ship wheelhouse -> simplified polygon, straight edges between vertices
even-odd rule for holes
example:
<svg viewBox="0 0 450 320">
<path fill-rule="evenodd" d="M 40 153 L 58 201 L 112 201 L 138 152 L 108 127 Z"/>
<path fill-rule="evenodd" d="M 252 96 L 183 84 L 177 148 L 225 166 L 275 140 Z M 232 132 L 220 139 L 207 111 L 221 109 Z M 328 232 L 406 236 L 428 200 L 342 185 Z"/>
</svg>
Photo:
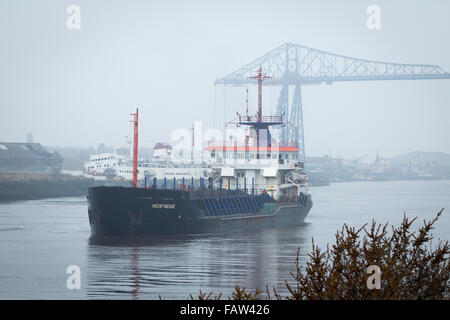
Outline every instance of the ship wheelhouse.
<svg viewBox="0 0 450 320">
<path fill-rule="evenodd" d="M 267 193 L 275 199 L 294 198 L 298 195 L 300 186 L 305 182 L 299 179 L 303 165 L 298 159 L 299 155 L 299 147 L 290 145 L 279 145 L 274 143 L 270 146 L 256 146 L 251 144 L 247 145 L 233 141 L 210 141 L 204 150 L 207 164 L 213 167 L 220 169 L 220 176 L 222 179 L 222 187 L 226 189 L 245 189 L 249 192 L 263 193 Z"/>
</svg>

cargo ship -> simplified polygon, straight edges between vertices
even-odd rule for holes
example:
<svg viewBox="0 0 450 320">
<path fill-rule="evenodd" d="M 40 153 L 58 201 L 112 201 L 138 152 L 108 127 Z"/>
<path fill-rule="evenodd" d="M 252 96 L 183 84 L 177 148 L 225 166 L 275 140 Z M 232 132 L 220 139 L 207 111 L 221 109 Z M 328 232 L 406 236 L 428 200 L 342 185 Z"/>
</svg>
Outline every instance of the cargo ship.
<svg viewBox="0 0 450 320">
<path fill-rule="evenodd" d="M 246 133 L 242 140 L 234 139 L 221 141 L 211 140 L 203 150 L 206 160 L 200 163 L 180 164 L 169 163 L 149 169 L 145 176 L 143 185 L 138 183 L 138 109 L 134 114 L 133 185 L 129 187 L 119 187 L 101 186 L 88 188 L 88 212 L 92 235 L 102 236 L 137 236 L 212 233 L 221 233 L 271 227 L 281 227 L 302 224 L 312 207 L 312 200 L 307 188 L 307 178 L 303 171 L 303 164 L 300 160 L 298 142 L 278 142 L 272 136 L 270 128 L 274 126 L 287 126 L 283 116 L 262 116 L 262 82 L 266 77 L 260 68 L 255 78 L 258 82 L 258 110 L 256 115 L 248 115 L 248 109 L 245 115 L 238 114 L 230 123 L 246 128 Z"/>
</svg>

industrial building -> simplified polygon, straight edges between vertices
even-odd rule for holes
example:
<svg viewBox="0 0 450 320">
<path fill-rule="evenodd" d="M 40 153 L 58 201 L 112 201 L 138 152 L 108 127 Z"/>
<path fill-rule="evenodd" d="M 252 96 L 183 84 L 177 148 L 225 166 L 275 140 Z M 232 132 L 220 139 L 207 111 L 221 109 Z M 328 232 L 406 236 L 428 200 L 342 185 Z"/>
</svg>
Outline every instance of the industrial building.
<svg viewBox="0 0 450 320">
<path fill-rule="evenodd" d="M 52 173 L 61 171 L 63 168 L 63 157 L 58 153 L 49 151 L 39 143 L 16 143 L 0 142 L 0 172 L 41 172 Z"/>
</svg>

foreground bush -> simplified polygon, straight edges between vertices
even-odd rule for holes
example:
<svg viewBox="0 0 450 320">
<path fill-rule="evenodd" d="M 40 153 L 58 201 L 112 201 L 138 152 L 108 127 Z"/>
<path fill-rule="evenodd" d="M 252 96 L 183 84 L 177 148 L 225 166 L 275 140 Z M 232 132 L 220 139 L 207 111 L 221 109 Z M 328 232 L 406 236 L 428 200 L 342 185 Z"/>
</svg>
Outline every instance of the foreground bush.
<svg viewBox="0 0 450 320">
<path fill-rule="evenodd" d="M 296 272 L 292 274 L 294 284 L 285 283 L 289 293 L 284 299 L 306 300 L 313 299 L 436 299 L 450 299 L 450 247 L 448 241 L 432 243 L 431 229 L 443 212 L 442 209 L 432 221 L 423 221 L 423 226 L 417 231 L 412 231 L 412 226 L 416 219 L 409 220 L 405 215 L 400 226 L 388 228 L 388 224 L 382 225 L 373 221 L 369 228 L 366 224 L 358 229 L 344 224 L 341 230 L 336 233 L 334 245 L 323 250 L 313 243 L 304 269 L 299 263 L 299 250 L 297 254 L 296 265 Z M 229 299 L 260 299 L 260 291 L 258 287 L 253 293 L 237 286 Z M 267 299 L 283 299 L 273 287 L 273 294 L 266 288 Z M 220 299 L 222 295 L 215 296 L 201 292 L 197 299 Z M 378 273 L 380 282 L 375 281 Z"/>
</svg>

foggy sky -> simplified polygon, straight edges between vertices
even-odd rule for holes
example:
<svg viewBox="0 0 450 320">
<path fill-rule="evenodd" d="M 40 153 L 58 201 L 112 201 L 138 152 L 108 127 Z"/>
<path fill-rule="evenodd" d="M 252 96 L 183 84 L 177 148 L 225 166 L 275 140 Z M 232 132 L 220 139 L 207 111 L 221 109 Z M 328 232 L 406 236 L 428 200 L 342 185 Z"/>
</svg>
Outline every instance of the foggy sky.
<svg viewBox="0 0 450 320">
<path fill-rule="evenodd" d="M 423 1 L 356 0 L 338 1 L 237 1 L 162 1 L 62 0 L 44 1 L 0 0 L 0 141 L 24 141 L 28 132 L 32 132 L 36 142 L 52 146 L 95 147 L 101 142 L 114 147 L 124 146 L 131 127 L 129 113 L 140 107 L 140 147 L 152 147 L 156 141 L 170 141 L 170 133 L 177 128 L 190 128 L 194 120 L 202 120 L 205 128 L 215 126 L 221 128 L 224 120 L 231 120 L 236 111 L 244 111 L 245 94 L 242 88 L 242 102 L 222 108 L 227 101 L 227 89 L 214 86 L 214 80 L 223 77 L 286 42 L 296 43 L 331 52 L 366 59 L 403 63 L 435 64 L 450 72 L 450 2 L 445 0 Z M 450 152 L 450 80 L 355 82 L 316 86 L 303 86 L 303 106 L 307 155 L 339 154 L 348 158 L 355 158 L 367 154 L 373 159 L 377 150 L 383 156 L 391 156 L 415 150 Z M 366 7 L 376 3 L 381 9 L 381 30 L 369 30 L 366 26 Z M 68 30 L 66 9 L 71 3 L 81 7 L 81 30 Z M 276 94 L 267 89 L 264 105 L 266 112 L 273 112 L 277 102 Z M 251 109 L 255 110 L 256 96 L 251 96 Z"/>
</svg>

